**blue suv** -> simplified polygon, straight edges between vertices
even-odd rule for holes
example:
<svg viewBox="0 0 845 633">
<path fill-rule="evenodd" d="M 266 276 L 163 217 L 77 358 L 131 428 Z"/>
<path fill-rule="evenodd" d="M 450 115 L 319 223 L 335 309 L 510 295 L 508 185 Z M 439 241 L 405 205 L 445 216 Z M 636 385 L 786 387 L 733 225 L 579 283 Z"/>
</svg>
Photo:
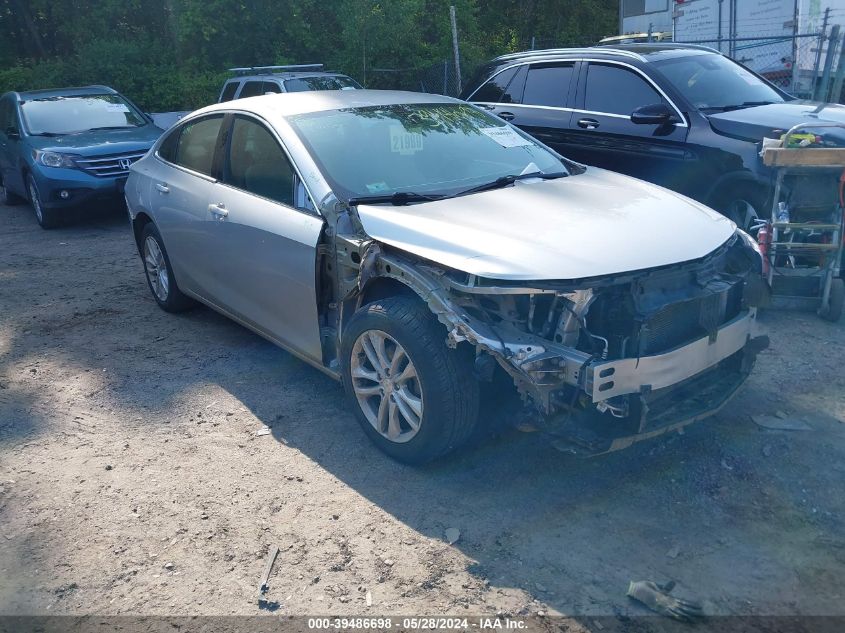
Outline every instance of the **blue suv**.
<svg viewBox="0 0 845 633">
<path fill-rule="evenodd" d="M 69 210 L 80 206 L 123 200 L 123 188 L 131 164 L 143 156 L 163 131 L 130 101 L 111 88 L 100 86 L 7 93 L 0 97 L 0 204 L 12 204 L 29 201 L 42 228 L 51 228 L 60 223 Z"/>
</svg>

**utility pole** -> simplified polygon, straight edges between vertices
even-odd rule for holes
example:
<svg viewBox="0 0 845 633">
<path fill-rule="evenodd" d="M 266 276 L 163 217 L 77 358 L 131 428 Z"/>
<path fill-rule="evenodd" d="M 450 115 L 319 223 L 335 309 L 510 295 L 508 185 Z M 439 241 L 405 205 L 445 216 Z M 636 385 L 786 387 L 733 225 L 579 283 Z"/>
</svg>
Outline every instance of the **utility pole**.
<svg viewBox="0 0 845 633">
<path fill-rule="evenodd" d="M 462 90 L 462 86 L 460 62 L 460 58 L 456 19 L 456 14 L 455 5 L 450 5 L 450 16 L 452 35 L 453 50 L 456 75 L 457 94 L 460 94 Z"/>
<path fill-rule="evenodd" d="M 818 77 L 818 72 L 820 67 L 822 51 L 826 37 L 830 13 L 830 9 L 828 6 L 825 10 L 822 26 L 817 44 L 815 62 L 814 61 L 811 89 L 812 97 L 815 98 L 817 89 Z M 799 71 L 795 70 L 798 64 L 798 59 L 793 59 L 793 92 L 794 90 L 796 81 L 795 79 L 796 75 Z"/>
</svg>

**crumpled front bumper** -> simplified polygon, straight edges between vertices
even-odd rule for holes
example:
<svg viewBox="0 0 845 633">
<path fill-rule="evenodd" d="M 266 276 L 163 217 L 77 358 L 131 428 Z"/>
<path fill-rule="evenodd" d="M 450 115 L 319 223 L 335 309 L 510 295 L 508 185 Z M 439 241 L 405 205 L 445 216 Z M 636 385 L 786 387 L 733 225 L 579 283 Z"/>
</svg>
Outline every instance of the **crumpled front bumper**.
<svg viewBox="0 0 845 633">
<path fill-rule="evenodd" d="M 606 400 L 616 396 L 662 389 L 682 382 L 706 370 L 739 351 L 756 335 L 756 310 L 747 310 L 719 328 L 712 336 L 706 336 L 664 353 L 640 358 L 629 358 L 591 363 L 587 370 L 586 390 L 594 403 Z"/>
<path fill-rule="evenodd" d="M 545 417 L 543 427 L 561 440 L 558 447 L 576 454 L 590 456 L 624 449 L 634 444 L 683 427 L 716 414 L 730 401 L 747 379 L 754 364 L 757 353 L 768 347 L 768 337 L 758 331 L 755 310 L 748 310 L 722 326 L 711 336 L 702 338 L 661 354 L 635 359 L 597 362 L 588 366 L 586 391 L 595 405 L 611 398 L 628 398 L 630 415 L 618 419 L 608 414 L 597 415 L 595 410 L 588 409 L 574 415 L 564 412 Z"/>
</svg>

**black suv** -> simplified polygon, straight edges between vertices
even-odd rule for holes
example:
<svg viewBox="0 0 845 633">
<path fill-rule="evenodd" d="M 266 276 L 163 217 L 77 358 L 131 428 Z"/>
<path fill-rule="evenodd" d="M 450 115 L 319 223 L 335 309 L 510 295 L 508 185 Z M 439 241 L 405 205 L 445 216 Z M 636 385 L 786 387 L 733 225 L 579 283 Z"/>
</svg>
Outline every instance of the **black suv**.
<svg viewBox="0 0 845 633">
<path fill-rule="evenodd" d="M 796 124 L 806 122 L 845 122 L 845 106 L 797 100 L 743 66 L 709 48 L 678 44 L 632 44 L 623 46 L 531 51 L 498 57 L 482 67 L 461 98 L 488 108 L 569 158 L 641 178 L 685 194 L 724 213 L 742 227 L 749 228 L 755 215 L 768 217 L 772 177 L 758 156 L 763 136 L 776 137 Z"/>
</svg>

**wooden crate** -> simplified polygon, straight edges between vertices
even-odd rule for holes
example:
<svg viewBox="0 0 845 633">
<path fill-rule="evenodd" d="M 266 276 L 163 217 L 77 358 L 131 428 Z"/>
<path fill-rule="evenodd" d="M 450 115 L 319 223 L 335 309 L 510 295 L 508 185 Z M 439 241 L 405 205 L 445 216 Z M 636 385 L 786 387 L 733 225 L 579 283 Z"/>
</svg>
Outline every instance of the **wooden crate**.
<svg viewBox="0 0 845 633">
<path fill-rule="evenodd" d="M 806 166 L 811 167 L 815 166 L 822 167 L 845 167 L 845 148 L 766 148 L 763 154 L 763 161 L 765 165 L 775 167 Z"/>
</svg>

